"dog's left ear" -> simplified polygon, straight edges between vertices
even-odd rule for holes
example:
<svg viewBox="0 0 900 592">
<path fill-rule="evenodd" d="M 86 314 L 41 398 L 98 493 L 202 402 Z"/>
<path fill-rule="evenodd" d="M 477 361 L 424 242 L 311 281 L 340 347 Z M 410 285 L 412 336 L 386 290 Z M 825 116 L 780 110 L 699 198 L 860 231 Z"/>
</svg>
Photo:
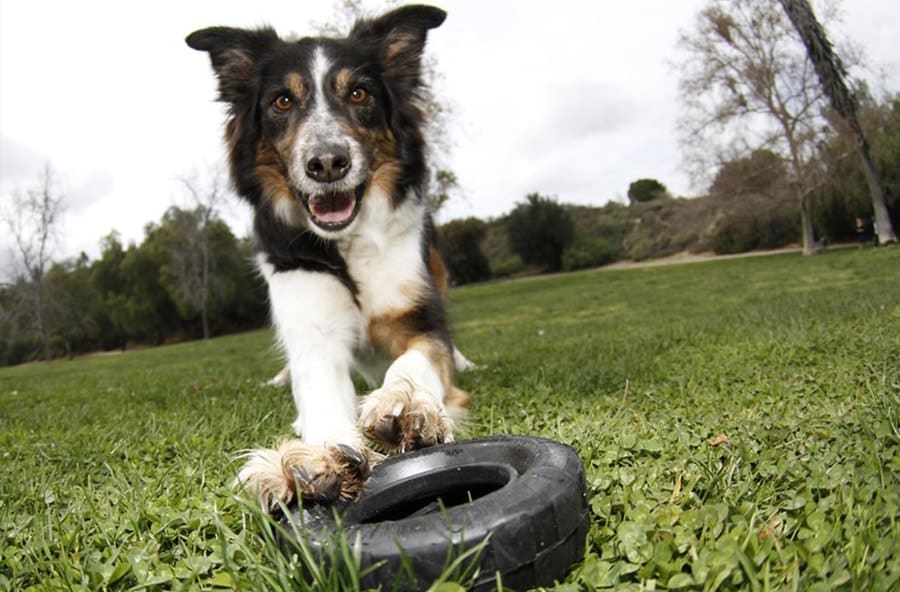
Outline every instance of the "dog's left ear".
<svg viewBox="0 0 900 592">
<path fill-rule="evenodd" d="M 446 17 L 446 12 L 436 7 L 421 5 L 411 5 L 402 7 L 385 14 L 377 19 L 357 22 L 350 34 L 350 39 L 365 44 L 375 44 L 383 67 L 387 75 L 415 86 L 419 80 L 421 56 L 427 36 L 427 31 L 437 27 L 443 23 Z"/>
</svg>

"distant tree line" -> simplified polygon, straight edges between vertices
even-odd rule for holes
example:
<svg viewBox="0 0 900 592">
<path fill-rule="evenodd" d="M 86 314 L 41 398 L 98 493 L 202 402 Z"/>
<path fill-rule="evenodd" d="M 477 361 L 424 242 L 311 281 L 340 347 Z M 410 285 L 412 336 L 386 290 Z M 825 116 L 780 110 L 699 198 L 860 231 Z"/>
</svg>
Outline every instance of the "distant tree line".
<svg viewBox="0 0 900 592">
<path fill-rule="evenodd" d="M 11 282 L 0 286 L 0 365 L 10 365 L 47 357 L 58 358 L 102 350 L 123 350 L 132 346 L 152 345 L 262 327 L 267 319 L 265 288 L 252 263 L 252 247 L 248 239 L 237 239 L 225 223 L 203 211 L 202 207 L 187 209 L 172 206 L 159 222 L 147 225 L 143 242 L 125 246 L 115 231 L 102 239 L 100 257 L 92 261 L 85 254 L 73 259 L 52 263 L 42 279 L 43 307 L 35 308 L 32 295 L 37 278 L 34 274 L 20 274 Z M 199 243 L 207 239 L 209 248 L 208 269 L 209 295 L 205 305 L 197 300 L 202 272 L 195 274 Z M 47 337 L 47 351 L 42 344 L 41 330 L 37 317 L 41 314 Z M 207 313 L 205 324 L 202 310 L 205 306 Z"/>
</svg>

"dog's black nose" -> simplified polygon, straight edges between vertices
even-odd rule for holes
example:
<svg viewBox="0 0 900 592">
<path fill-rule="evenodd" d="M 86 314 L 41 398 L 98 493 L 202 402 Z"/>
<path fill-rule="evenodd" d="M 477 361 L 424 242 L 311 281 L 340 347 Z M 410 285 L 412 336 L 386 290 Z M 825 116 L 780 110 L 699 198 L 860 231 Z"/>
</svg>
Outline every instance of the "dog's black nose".
<svg viewBox="0 0 900 592">
<path fill-rule="evenodd" d="M 306 175 L 317 182 L 333 182 L 341 179 L 346 176 L 351 167 L 351 160 L 350 155 L 347 150 L 338 146 L 331 145 L 323 147 L 314 154 L 306 163 Z"/>
</svg>

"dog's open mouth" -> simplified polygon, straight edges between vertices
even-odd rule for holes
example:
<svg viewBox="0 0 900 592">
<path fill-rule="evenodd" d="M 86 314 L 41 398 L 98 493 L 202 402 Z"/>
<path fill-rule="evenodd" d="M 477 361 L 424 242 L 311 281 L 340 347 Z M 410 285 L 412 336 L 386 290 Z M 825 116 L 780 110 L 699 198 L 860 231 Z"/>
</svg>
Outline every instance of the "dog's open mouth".
<svg viewBox="0 0 900 592">
<path fill-rule="evenodd" d="M 342 192 L 326 193 L 305 196 L 303 200 L 311 216 L 312 221 L 322 229 L 330 231 L 340 230 L 352 223 L 358 213 L 360 204 L 364 190 L 365 184 L 362 184 L 355 189 Z"/>
</svg>

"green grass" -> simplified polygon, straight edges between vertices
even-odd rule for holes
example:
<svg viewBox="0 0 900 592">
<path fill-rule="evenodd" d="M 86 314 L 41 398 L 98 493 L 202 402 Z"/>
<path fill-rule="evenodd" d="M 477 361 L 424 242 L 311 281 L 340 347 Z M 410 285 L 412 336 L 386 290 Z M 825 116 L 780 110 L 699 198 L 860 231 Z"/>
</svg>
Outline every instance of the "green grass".
<svg viewBox="0 0 900 592">
<path fill-rule="evenodd" d="M 452 315 L 460 349 L 485 368 L 460 376 L 459 383 L 477 397 L 465 435 L 511 433 L 547 436 L 573 445 L 585 462 L 593 520 L 585 559 L 557 590 L 891 590 L 900 584 L 900 249 L 834 251 L 814 258 L 786 255 L 640 269 L 589 272 L 470 287 L 452 292 Z M 0 371 L 0 590 L 53 590 L 286 589 L 297 585 L 303 553 L 285 559 L 275 547 L 265 521 L 227 487 L 237 468 L 232 456 L 246 448 L 268 444 L 289 431 L 294 412 L 289 394 L 260 386 L 279 366 L 267 331 L 197 343 Z M 347 568 L 319 573 L 315 589 L 354 588 L 353 544 L 334 547 Z"/>
</svg>

